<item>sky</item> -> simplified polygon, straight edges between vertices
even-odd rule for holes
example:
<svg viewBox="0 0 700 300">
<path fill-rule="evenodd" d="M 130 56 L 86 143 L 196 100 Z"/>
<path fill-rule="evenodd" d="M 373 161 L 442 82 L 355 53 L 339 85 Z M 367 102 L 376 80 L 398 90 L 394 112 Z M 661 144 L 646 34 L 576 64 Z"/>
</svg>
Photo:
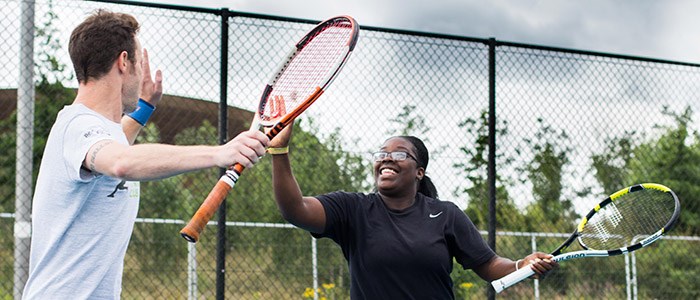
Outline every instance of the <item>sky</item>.
<svg viewBox="0 0 700 300">
<path fill-rule="evenodd" d="M 597 0 L 575 1 L 551 0 L 345 0 L 256 0 L 198 1 L 194 6 L 190 0 L 148 0 L 162 3 L 218 9 L 224 7 L 234 11 L 316 20 L 323 20 L 336 15 L 349 15 L 355 18 L 360 25 L 446 34 L 478 38 L 492 38 L 505 41 L 635 56 L 700 64 L 700 20 L 697 16 L 700 11 L 700 1 L 688 0 L 655 1 L 651 0 Z M 579 201 L 580 206 L 589 202 Z M 462 208 L 466 203 L 458 203 Z"/>
<path fill-rule="evenodd" d="M 700 63 L 700 18 L 696 17 L 700 9 L 700 1 L 688 0 L 655 1 L 651 0 L 622 0 L 618 1 L 600 0 L 578 1 L 538 0 L 353 0 L 230 0 L 220 1 L 206 0 L 195 2 L 188 0 L 150 0 L 149 2 L 212 8 L 226 8 L 237 11 L 316 20 L 321 20 L 338 15 L 351 15 L 361 25 L 439 33 L 480 38 L 494 38 L 498 40 L 653 58 L 693 63 Z"/>
<path fill-rule="evenodd" d="M 700 64 L 700 37 L 696 32 L 700 26 L 700 20 L 696 16 L 700 9 L 700 1 L 680 0 L 653 1 L 649 0 L 589 0 L 585 1 L 525 0 L 343 0 L 232 0 L 222 1 L 200 0 L 147 0 L 151 2 L 218 9 L 224 7 L 234 11 L 316 20 L 321 20 L 338 15 L 352 15 L 361 25 L 447 34 L 478 38 L 494 38 L 498 40 L 584 50 L 637 56 Z M 166 63 L 176 58 L 167 56 L 188 52 L 187 48 L 173 50 L 169 48 L 161 55 L 154 55 L 151 61 L 153 66 L 163 69 L 170 94 L 207 99 L 218 99 L 217 81 L 209 80 L 212 70 L 207 64 L 197 64 L 198 59 L 189 56 L 177 59 L 177 64 Z M 257 99 L 261 72 L 251 72 L 251 78 L 244 79 L 254 82 L 249 90 L 229 90 L 230 95 L 238 93 L 252 97 L 230 97 L 229 105 L 248 108 L 250 99 Z M 376 131 L 374 137 L 363 136 L 354 146 L 362 151 L 375 149 L 384 136 L 385 131 Z M 384 120 L 389 116 L 395 116 L 399 107 L 383 107 L 379 110 L 372 104 L 361 106 L 378 115 L 370 119 Z M 345 70 L 343 76 L 334 83 L 333 91 L 343 91 L 344 77 L 351 78 L 352 70 L 363 73 L 360 59 L 353 59 L 350 64 L 358 64 Z M 429 94 L 430 85 L 420 85 L 409 90 L 416 93 L 395 94 L 420 104 L 417 99 Z M 333 101 L 319 101 L 306 115 L 324 110 L 324 104 L 334 107 Z M 16 84 L 13 76 L 0 76 L 0 87 Z M 198 66 L 186 72 L 187 76 L 169 76 L 183 73 L 178 69 L 183 63 Z M 147 33 L 159 33 L 158 26 L 145 26 L 141 33 L 145 42 Z M 430 141 L 438 148 L 446 144 L 437 136 Z M 0 59 L 19 57 L 16 53 L 0 53 Z M 0 31 L 0 37 L 11 36 L 13 31 Z M 345 135 L 354 140 L 353 130 L 344 130 Z M 439 161 L 433 160 L 434 170 L 439 170 Z M 201 89 L 189 88 L 195 80 L 205 81 L 193 84 Z M 379 96 L 372 94 L 364 98 L 369 101 Z M 525 136 L 529 133 L 520 133 L 513 130 L 514 136 Z M 202 95 L 200 90 L 211 91 L 211 95 Z M 171 47 L 151 43 L 149 47 Z M 334 126 L 335 122 L 319 122 L 328 126 Z M 441 128 L 440 124 L 430 124 L 430 128 Z M 184 36 L 168 42 L 178 43 Z M 334 118 L 333 114 L 322 114 L 327 118 Z M 469 93 L 474 91 L 461 89 L 457 91 Z M 579 124 L 587 124 L 588 120 L 579 120 Z M 8 70 L 17 68 L 3 64 Z M 320 113 L 312 116 L 321 120 Z M 338 102 L 354 104 L 351 100 Z M 353 113 L 363 115 L 359 109 Z M 345 116 L 349 121 L 357 118 Z M 322 128 L 329 132 L 334 128 Z M 336 98 L 343 94 L 335 92 Z M 464 76 L 454 79 L 465 80 Z M 68 19 L 72 23 L 78 20 Z"/>
</svg>

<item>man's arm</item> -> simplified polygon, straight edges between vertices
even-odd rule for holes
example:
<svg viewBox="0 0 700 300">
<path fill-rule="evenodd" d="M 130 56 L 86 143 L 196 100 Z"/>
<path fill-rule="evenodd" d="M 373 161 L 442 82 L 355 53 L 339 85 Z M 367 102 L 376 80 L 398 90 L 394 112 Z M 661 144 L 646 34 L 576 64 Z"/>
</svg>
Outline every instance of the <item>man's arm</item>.
<svg viewBox="0 0 700 300">
<path fill-rule="evenodd" d="M 121 120 L 122 129 L 124 132 L 130 145 L 134 144 L 135 140 L 139 133 L 142 127 L 141 125 L 132 118 L 127 115 L 124 115 Z"/>
<path fill-rule="evenodd" d="M 158 179 L 168 177 L 182 173 L 212 167 L 227 167 L 239 162 L 247 168 L 252 167 L 264 153 L 269 141 L 266 135 L 259 131 L 247 131 L 240 134 L 226 144 L 218 146 L 179 146 L 160 144 L 124 145 L 112 140 L 103 140 L 94 144 L 89 149 L 83 162 L 83 166 L 91 171 L 113 177 L 127 180 L 140 181 Z"/>
</svg>

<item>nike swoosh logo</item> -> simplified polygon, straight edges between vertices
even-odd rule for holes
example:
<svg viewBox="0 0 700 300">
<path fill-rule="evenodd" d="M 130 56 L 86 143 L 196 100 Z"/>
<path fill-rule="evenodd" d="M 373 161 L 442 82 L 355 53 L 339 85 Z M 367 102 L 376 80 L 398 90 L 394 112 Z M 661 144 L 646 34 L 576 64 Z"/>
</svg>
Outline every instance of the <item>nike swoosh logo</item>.
<svg viewBox="0 0 700 300">
<path fill-rule="evenodd" d="M 435 218 L 439 216 L 443 213 L 441 210 L 440 212 L 436 214 L 431 214 L 433 213 L 429 214 L 430 219 L 431 218 Z"/>
</svg>

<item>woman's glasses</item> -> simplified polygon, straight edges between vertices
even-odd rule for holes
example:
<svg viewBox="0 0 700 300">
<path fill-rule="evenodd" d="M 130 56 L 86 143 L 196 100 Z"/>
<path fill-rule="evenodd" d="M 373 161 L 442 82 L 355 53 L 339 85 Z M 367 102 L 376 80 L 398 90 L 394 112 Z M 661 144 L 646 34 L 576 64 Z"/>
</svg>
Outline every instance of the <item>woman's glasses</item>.
<svg viewBox="0 0 700 300">
<path fill-rule="evenodd" d="M 379 151 L 381 152 L 376 152 L 372 154 L 372 157 L 375 162 L 381 161 L 385 159 L 387 157 L 391 157 L 392 160 L 397 161 L 402 161 L 408 159 L 406 158 L 410 158 L 416 161 L 418 160 L 410 154 L 406 152 L 402 151 L 388 152 Z"/>
</svg>

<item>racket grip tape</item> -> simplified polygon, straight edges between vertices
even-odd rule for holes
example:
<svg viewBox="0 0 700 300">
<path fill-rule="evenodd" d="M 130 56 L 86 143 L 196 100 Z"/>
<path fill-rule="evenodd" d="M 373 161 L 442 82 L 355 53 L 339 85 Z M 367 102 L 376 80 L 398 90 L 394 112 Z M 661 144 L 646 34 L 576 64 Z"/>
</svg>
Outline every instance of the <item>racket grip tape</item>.
<svg viewBox="0 0 700 300">
<path fill-rule="evenodd" d="M 235 184 L 235 181 L 232 181 L 228 174 L 222 176 L 215 186 L 201 205 L 187 225 L 180 231 L 181 236 L 189 242 L 196 243 L 199 239 L 200 235 L 211 218 L 218 209 Z"/>
<path fill-rule="evenodd" d="M 518 283 L 535 274 L 530 265 L 526 265 L 526 266 L 499 279 L 492 281 L 491 284 L 496 292 L 499 293 L 509 287 Z"/>
</svg>

